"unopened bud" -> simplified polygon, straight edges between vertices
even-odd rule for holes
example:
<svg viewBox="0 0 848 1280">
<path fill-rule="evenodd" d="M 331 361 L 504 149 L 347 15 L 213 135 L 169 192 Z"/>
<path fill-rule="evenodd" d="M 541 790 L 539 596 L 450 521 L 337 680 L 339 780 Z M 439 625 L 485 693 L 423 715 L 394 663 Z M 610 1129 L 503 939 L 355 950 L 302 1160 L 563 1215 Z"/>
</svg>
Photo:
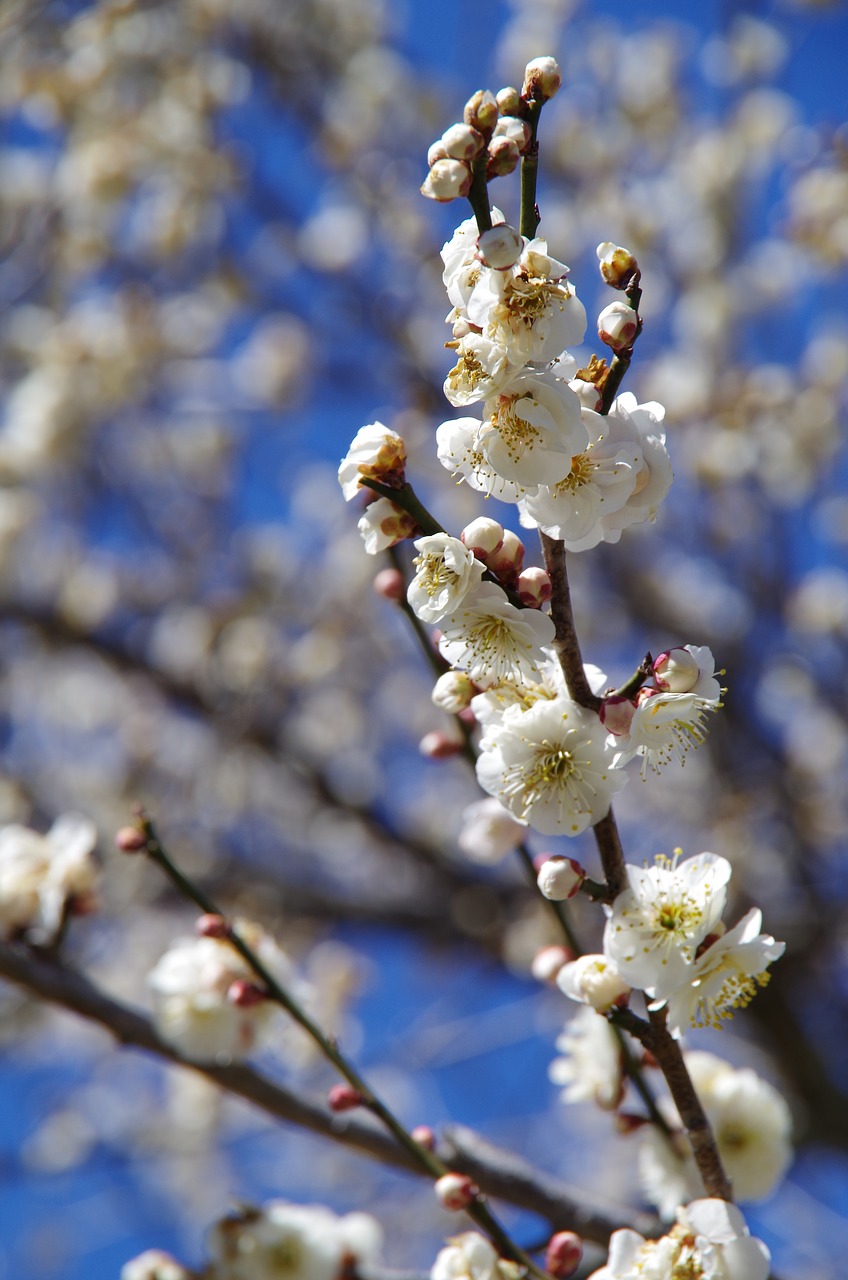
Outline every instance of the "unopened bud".
<svg viewBox="0 0 848 1280">
<path fill-rule="evenodd" d="M 519 162 L 521 153 L 515 141 L 510 138 L 501 136 L 492 138 L 488 146 L 488 158 L 486 172 L 488 178 L 504 176 L 514 171 Z"/>
<path fill-rule="evenodd" d="M 581 1261 L 583 1252 L 583 1240 L 573 1231 L 561 1231 L 552 1236 L 546 1249 L 545 1258 L 545 1268 L 548 1273 L 560 1280 L 567 1280 L 577 1269 Z"/>
<path fill-rule="evenodd" d="M 195 930 L 198 936 L 225 940 L 229 938 L 231 933 L 230 926 L 223 916 L 216 914 L 208 913 L 199 917 L 195 925 Z"/>
<path fill-rule="evenodd" d="M 678 694 L 692 691 L 700 676 L 700 670 L 697 660 L 686 648 L 676 647 L 660 654 L 653 663 L 654 679 L 658 688 L 663 691 Z"/>
<path fill-rule="evenodd" d="M 484 264 L 496 270 L 504 270 L 513 266 L 520 258 L 524 243 L 520 233 L 506 223 L 500 223 L 479 236 L 477 243 L 477 255 Z"/>
<path fill-rule="evenodd" d="M 364 1098 L 361 1092 L 350 1085 L 341 1083 L 331 1087 L 327 1096 L 328 1107 L 334 1112 L 340 1113 L 358 1108 L 363 1104 Z"/>
<path fill-rule="evenodd" d="M 532 59 L 526 66 L 522 94 L 522 98 L 540 101 L 547 101 L 557 93 L 562 84 L 562 74 L 558 62 L 551 56 L 547 55 Z"/>
<path fill-rule="evenodd" d="M 497 101 L 489 90 L 477 90 L 465 104 L 463 112 L 464 122 L 485 135 L 489 137 L 497 122 L 499 111 Z"/>
<path fill-rule="evenodd" d="M 478 517 L 469 523 L 460 533 L 460 539 L 466 547 L 479 559 L 487 563 L 488 557 L 500 551 L 504 542 L 504 527 L 493 519 L 486 517 Z"/>
<path fill-rule="evenodd" d="M 474 128 L 464 123 L 452 125 L 442 136 L 441 140 L 447 156 L 453 159 L 469 162 L 474 160 L 484 148 L 486 139 Z"/>
<path fill-rule="evenodd" d="M 596 252 L 599 260 L 599 268 L 602 277 L 607 284 L 616 289 L 626 289 L 638 271 L 638 264 L 636 259 L 627 249 L 609 242 L 605 242 L 597 246 Z"/>
<path fill-rule="evenodd" d="M 147 838 L 143 832 L 135 827 L 127 826 L 120 829 L 115 836 L 115 844 L 120 851 L 128 853 L 140 852 L 147 847 Z"/>
<path fill-rule="evenodd" d="M 562 968 L 557 977 L 557 985 L 570 998 L 589 1005 L 599 1012 L 606 1012 L 615 1005 L 626 1001 L 631 989 L 620 973 L 614 962 L 601 954 L 588 954 L 580 957 Z"/>
<path fill-rule="evenodd" d="M 575 859 L 555 855 L 545 860 L 538 871 L 537 883 L 541 893 L 548 899 L 554 901 L 563 901 L 574 897 L 579 891 L 586 877 L 586 871 Z"/>
<path fill-rule="evenodd" d="M 514 142 L 522 155 L 526 151 L 532 139 L 532 132 L 530 126 L 525 122 L 515 117 L 504 117 L 499 120 L 494 131 L 493 138 L 505 137 Z"/>
<path fill-rule="evenodd" d="M 424 735 L 419 743 L 419 751 L 422 756 L 431 759 L 444 759 L 458 755 L 463 749 L 463 742 L 442 732 L 433 731 Z"/>
<path fill-rule="evenodd" d="M 618 695 L 612 695 L 603 699 L 599 712 L 599 718 L 608 732 L 616 736 L 625 736 L 629 734 L 633 717 L 636 709 L 636 704 L 631 699 Z"/>
<path fill-rule="evenodd" d="M 469 708 L 471 700 L 478 691 L 476 686 L 466 673 L 452 670 L 443 673 L 437 680 L 431 695 L 433 703 L 442 710 L 450 714 L 457 714 Z"/>
<path fill-rule="evenodd" d="M 411 1136 L 420 1146 L 429 1151 L 434 1151 L 436 1144 L 436 1137 L 434 1131 L 429 1126 L 423 1125 L 419 1125 L 414 1127 L 411 1131 Z"/>
<path fill-rule="evenodd" d="M 391 602 L 398 602 L 406 596 L 406 586 L 403 575 L 399 570 L 392 568 L 385 568 L 376 574 L 373 581 L 373 588 L 376 594 Z"/>
<path fill-rule="evenodd" d="M 438 1201 L 446 1209 L 456 1211 L 466 1209 L 478 1195 L 480 1191 L 473 1182 L 471 1178 L 463 1174 L 449 1172 L 438 1179 L 435 1184 L 435 1190 Z"/>
<path fill-rule="evenodd" d="M 549 574 L 542 568 L 535 566 L 531 566 L 519 573 L 516 584 L 516 590 L 520 601 L 528 607 L 539 609 L 552 598 L 552 583 Z"/>
<path fill-rule="evenodd" d="M 524 109 L 520 93 L 515 87 L 509 86 L 497 91 L 496 100 L 501 116 L 520 116 Z"/>
<path fill-rule="evenodd" d="M 560 970 L 568 963 L 574 960 L 574 953 L 566 946 L 553 944 L 542 948 L 535 956 L 531 965 L 532 976 L 538 981 L 548 983 L 554 983 Z"/>
<path fill-rule="evenodd" d="M 423 196 L 441 202 L 447 202 L 466 196 L 471 188 L 472 176 L 470 166 L 462 161 L 449 158 L 437 160 L 432 166 L 420 190 Z"/>
<path fill-rule="evenodd" d="M 255 1007 L 267 999 L 266 993 L 254 983 L 244 979 L 237 979 L 230 984 L 227 993 L 227 998 L 229 1002 L 239 1008 L 245 1009 Z"/>
<path fill-rule="evenodd" d="M 504 530 L 503 542 L 501 548 L 488 556 L 486 562 L 487 566 L 501 581 L 510 585 L 515 582 L 523 569 L 524 563 L 525 549 L 523 544 L 516 534 L 509 530 Z"/>
<path fill-rule="evenodd" d="M 638 313 L 625 302 L 615 301 L 603 309 L 598 318 L 598 334 L 600 339 L 614 351 L 624 350 L 632 346 L 638 330 Z"/>
<path fill-rule="evenodd" d="M 442 137 L 431 144 L 428 150 L 427 157 L 428 167 L 432 168 L 435 163 L 440 160 L 449 158 Z"/>
</svg>

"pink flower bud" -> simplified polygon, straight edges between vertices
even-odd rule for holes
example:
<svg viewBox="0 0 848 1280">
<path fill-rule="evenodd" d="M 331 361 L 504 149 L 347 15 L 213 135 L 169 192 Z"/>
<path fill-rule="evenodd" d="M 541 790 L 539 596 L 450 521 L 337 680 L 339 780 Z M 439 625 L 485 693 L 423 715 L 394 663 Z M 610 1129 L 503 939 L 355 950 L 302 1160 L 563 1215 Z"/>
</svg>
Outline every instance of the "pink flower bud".
<svg viewBox="0 0 848 1280">
<path fill-rule="evenodd" d="M 626 289 L 631 282 L 633 277 L 638 272 L 638 264 L 636 258 L 626 249 L 607 241 L 597 246 L 600 273 L 605 282 L 612 287 L 618 289 Z"/>
<path fill-rule="evenodd" d="M 399 570 L 392 568 L 385 568 L 375 575 L 372 586 L 376 594 L 391 602 L 397 602 L 404 598 L 406 593 L 406 585 L 402 574 Z"/>
<path fill-rule="evenodd" d="M 506 87 L 498 91 L 496 98 L 501 117 L 506 116 L 516 116 L 521 114 L 523 110 L 522 100 L 518 90 L 514 87 Z"/>
<path fill-rule="evenodd" d="M 464 123 L 452 125 L 443 135 L 441 139 L 446 155 L 452 159 L 470 162 L 484 149 L 485 143 L 484 137 L 474 128 Z"/>
<path fill-rule="evenodd" d="M 411 1136 L 420 1146 L 429 1151 L 434 1151 L 436 1144 L 436 1137 L 434 1132 L 429 1126 L 423 1125 L 419 1125 L 414 1127 L 411 1131 Z"/>
<path fill-rule="evenodd" d="M 660 690 L 677 694 L 689 692 L 698 681 L 700 674 L 698 662 L 690 652 L 682 647 L 676 647 L 660 654 L 654 662 L 653 667 L 655 683 Z"/>
<path fill-rule="evenodd" d="M 583 1242 L 577 1234 L 571 1231 L 561 1231 L 552 1236 L 548 1244 L 545 1255 L 545 1269 L 558 1280 L 567 1280 L 577 1269 L 582 1258 L 583 1250 Z"/>
<path fill-rule="evenodd" d="M 237 979 L 230 984 L 227 993 L 227 998 L 229 1002 L 239 1008 L 245 1009 L 254 1007 L 265 1001 L 267 997 L 265 992 L 254 983 L 244 979 Z"/>
<path fill-rule="evenodd" d="M 120 851 L 128 853 L 140 852 L 147 847 L 147 837 L 138 828 L 127 826 L 120 829 L 115 836 L 115 844 Z"/>
<path fill-rule="evenodd" d="M 477 242 L 477 255 L 484 264 L 496 270 L 504 270 L 513 266 L 520 258 L 523 247 L 523 238 L 514 228 L 505 223 L 500 223 L 480 235 Z"/>
<path fill-rule="evenodd" d="M 615 301 L 603 309 L 598 318 L 598 332 L 600 339 L 614 351 L 624 350 L 633 345 L 638 329 L 638 313 L 625 302 Z"/>
<path fill-rule="evenodd" d="M 488 557 L 500 551 L 504 542 L 504 527 L 493 519 L 486 517 L 479 517 L 467 524 L 460 534 L 460 539 L 466 547 L 479 559 L 487 563 Z"/>
<path fill-rule="evenodd" d="M 636 709 L 636 703 L 630 699 L 617 695 L 604 698 L 598 714 L 601 722 L 608 731 L 616 736 L 625 736 L 629 734 L 634 713 Z"/>
<path fill-rule="evenodd" d="M 568 948 L 562 945 L 550 945 L 541 949 L 534 958 L 531 965 L 531 974 L 539 981 L 547 983 L 554 983 L 559 972 L 565 964 L 574 960 L 574 953 Z"/>
<path fill-rule="evenodd" d="M 199 917 L 195 925 L 195 930 L 198 936 L 225 940 L 229 938 L 231 932 L 229 924 L 222 915 L 208 913 Z"/>
<path fill-rule="evenodd" d="M 524 546 L 520 539 L 510 530 L 504 530 L 503 544 L 499 550 L 489 555 L 486 560 L 487 567 L 499 578 L 501 582 L 510 585 L 515 582 L 523 569 L 525 552 Z"/>
<path fill-rule="evenodd" d="M 431 759 L 443 759 L 455 756 L 463 751 L 463 744 L 461 740 L 453 738 L 442 732 L 433 731 L 424 735 L 419 743 L 419 750 L 422 756 Z"/>
<path fill-rule="evenodd" d="M 563 901 L 574 897 L 578 892 L 586 877 L 586 871 L 575 859 L 555 855 L 545 860 L 538 871 L 537 883 L 541 893 L 550 900 Z"/>
<path fill-rule="evenodd" d="M 327 1100 L 330 1110 L 339 1113 L 355 1109 L 363 1104 L 364 1098 L 360 1091 L 348 1084 L 339 1083 L 331 1087 L 327 1096 Z"/>
<path fill-rule="evenodd" d="M 422 196 L 441 202 L 448 202 L 467 195 L 471 187 L 472 177 L 470 166 L 462 161 L 448 158 L 437 160 L 433 165 L 420 189 Z"/>
<path fill-rule="evenodd" d="M 514 142 L 522 155 L 526 150 L 532 140 L 532 132 L 530 126 L 525 122 L 515 117 L 509 117 L 500 118 L 495 128 L 492 138 L 504 137 Z"/>
<path fill-rule="evenodd" d="M 531 99 L 545 101 L 553 97 L 558 91 L 562 84 L 562 74 L 559 65 L 552 56 L 541 56 L 531 60 L 526 66 L 522 95 L 526 99 Z"/>
<path fill-rule="evenodd" d="M 438 1201 L 446 1209 L 456 1211 L 466 1209 L 480 1192 L 469 1176 L 449 1171 L 435 1182 L 435 1190 Z"/>
<path fill-rule="evenodd" d="M 497 101 L 489 90 L 477 90 L 465 104 L 463 112 L 464 122 L 488 137 L 496 124 L 499 113 Z"/>
<path fill-rule="evenodd" d="M 552 598 L 552 584 L 549 574 L 542 568 L 535 566 L 530 566 L 518 575 L 516 586 L 517 593 L 521 602 L 530 608 L 540 608 Z"/>
<path fill-rule="evenodd" d="M 519 162 L 521 154 L 517 145 L 512 139 L 501 136 L 492 139 L 488 147 L 488 158 L 486 172 L 489 178 L 507 175 L 515 170 Z"/>
</svg>

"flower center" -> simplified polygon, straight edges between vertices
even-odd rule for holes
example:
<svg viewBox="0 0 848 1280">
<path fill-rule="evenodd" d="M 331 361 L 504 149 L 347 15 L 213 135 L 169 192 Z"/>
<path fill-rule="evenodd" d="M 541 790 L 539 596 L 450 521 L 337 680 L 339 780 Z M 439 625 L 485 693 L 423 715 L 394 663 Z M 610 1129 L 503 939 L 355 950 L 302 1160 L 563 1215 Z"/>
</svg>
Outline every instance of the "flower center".
<svg viewBox="0 0 848 1280">
<path fill-rule="evenodd" d="M 501 396 L 497 412 L 491 416 L 491 425 L 497 429 L 505 446 L 509 459 L 516 462 L 526 450 L 531 450 L 542 438 L 542 433 L 538 428 L 521 416 L 517 407 L 520 401 L 530 397 Z M 536 401 L 530 400 L 530 404 L 537 405 Z"/>
<path fill-rule="evenodd" d="M 441 592 L 445 586 L 451 586 L 457 579 L 458 575 L 452 570 L 448 568 L 443 557 L 431 554 L 423 554 L 413 559 L 413 564 L 418 567 L 418 583 L 426 592 L 431 597 Z"/>
<path fill-rule="evenodd" d="M 563 479 L 553 486 L 553 492 L 558 497 L 571 493 L 592 481 L 595 465 L 587 451 L 572 456 L 570 473 Z"/>
</svg>

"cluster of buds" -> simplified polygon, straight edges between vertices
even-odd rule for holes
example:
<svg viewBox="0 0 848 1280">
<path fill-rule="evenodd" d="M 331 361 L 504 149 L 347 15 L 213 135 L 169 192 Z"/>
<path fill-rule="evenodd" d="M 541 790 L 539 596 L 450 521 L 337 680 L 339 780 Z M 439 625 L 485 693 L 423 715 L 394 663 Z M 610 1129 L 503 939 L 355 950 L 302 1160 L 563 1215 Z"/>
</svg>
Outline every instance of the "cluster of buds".
<svg viewBox="0 0 848 1280">
<path fill-rule="evenodd" d="M 474 168 L 485 157 L 485 172 L 488 179 L 512 173 L 533 141 L 532 119 L 536 110 L 557 92 L 563 81 L 559 67 L 552 57 L 544 56 L 527 63 L 522 91 L 510 86 L 500 90 L 496 96 L 487 90 L 477 90 L 465 105 L 462 122 L 453 123 L 428 150 L 429 173 L 420 190 L 424 196 L 442 202 L 467 196 L 471 189 Z"/>
<path fill-rule="evenodd" d="M 629 250 L 608 241 L 597 246 L 600 273 L 604 282 L 612 288 L 626 293 L 629 301 L 616 300 L 603 309 L 598 318 L 598 332 L 600 340 L 617 353 L 631 348 L 640 331 L 641 324 L 638 308 L 641 292 L 639 286 L 641 276 L 637 260 Z"/>
</svg>

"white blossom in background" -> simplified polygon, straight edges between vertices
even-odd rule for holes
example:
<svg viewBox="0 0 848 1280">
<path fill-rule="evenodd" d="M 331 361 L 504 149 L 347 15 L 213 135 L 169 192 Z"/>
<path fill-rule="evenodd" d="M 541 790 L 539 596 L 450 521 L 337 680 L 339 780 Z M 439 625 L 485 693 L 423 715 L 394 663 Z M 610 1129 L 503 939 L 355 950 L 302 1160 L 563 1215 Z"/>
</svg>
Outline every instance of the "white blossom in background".
<svg viewBox="0 0 848 1280">
<path fill-rule="evenodd" d="M 631 987 L 612 960 L 602 954 L 586 954 L 573 961 L 564 964 L 557 974 L 557 985 L 571 999 L 590 1007 L 598 1013 L 606 1012 L 622 998 L 629 995 Z"/>
<path fill-rule="evenodd" d="M 215 1224 L 208 1241 L 212 1277 L 216 1280 L 341 1280 L 347 1265 L 377 1262 L 382 1246 L 382 1231 L 375 1219 L 364 1213 L 352 1213 L 340 1218 L 323 1206 L 304 1206 L 271 1200 L 259 1209 L 249 1209 Z"/>
<path fill-rule="evenodd" d="M 541 699 L 526 710 L 517 705 L 506 710 L 500 720 L 486 728 L 477 763 L 477 777 L 484 790 L 498 799 L 517 818 L 544 834 L 576 836 L 608 814 L 612 797 L 627 781 L 625 773 L 613 768 L 606 734 L 597 715 L 572 702 L 565 695 L 551 699 Z"/>
<path fill-rule="evenodd" d="M 690 980 L 698 947 L 719 924 L 726 900 L 726 888 L 731 872 L 730 862 L 709 852 L 681 861 L 660 856 L 650 868 L 627 865 L 627 887 L 619 894 L 610 908 L 604 936 L 604 950 L 617 964 L 631 985 L 660 1000 Z"/>
<path fill-rule="evenodd" d="M 715 1135 L 720 1157 L 739 1201 L 765 1200 L 781 1181 L 792 1159 L 791 1116 L 787 1103 L 779 1091 L 749 1068 L 737 1069 L 719 1057 L 703 1051 L 689 1051 L 684 1056 L 689 1075 Z M 689 1145 L 682 1140 L 678 1157 L 664 1137 L 650 1125 L 640 1133 L 639 1176 L 644 1195 L 666 1219 L 674 1216 L 678 1207 L 697 1194 L 702 1183 Z M 676 1110 L 669 1099 L 663 1108 L 672 1129 L 682 1129 Z"/>
<path fill-rule="evenodd" d="M 675 1226 L 659 1240 L 648 1240 L 632 1229 L 617 1230 L 611 1237 L 607 1264 L 592 1274 L 589 1280 L 768 1280 L 771 1256 L 765 1245 L 750 1234 L 741 1213 L 735 1205 L 716 1199 L 700 1199 L 680 1208 Z"/>
<path fill-rule="evenodd" d="M 786 944 L 760 932 L 762 913 L 755 907 L 732 929 L 715 940 L 698 955 L 691 967 L 686 981 L 670 992 L 667 999 L 669 1031 L 676 1036 L 682 1035 L 690 1027 L 707 1027 L 720 1028 L 723 1020 L 731 1018 L 736 1010 L 747 1006 L 759 990 L 768 983 L 770 976 L 766 971 L 769 965 L 783 954 Z"/>
<path fill-rule="evenodd" d="M 515 676 L 533 677 L 544 659 L 542 649 L 554 640 L 555 628 L 550 616 L 534 609 L 520 610 L 510 603 L 504 591 L 497 585 L 484 582 L 468 595 L 459 609 L 441 620 L 442 636 L 439 643 L 441 655 L 453 666 L 465 670 L 474 682 L 483 685 Z"/>
<path fill-rule="evenodd" d="M 169 1254 L 157 1249 L 150 1249 L 124 1264 L 120 1273 L 120 1280 L 192 1280 L 192 1274 Z"/>
<path fill-rule="evenodd" d="M 147 977 L 153 1000 L 153 1018 L 158 1034 L 187 1058 L 198 1061 L 228 1061 L 241 1059 L 257 1045 L 275 1009 L 273 1003 L 260 998 L 256 1003 L 240 1003 L 233 998 L 239 984 L 254 984 L 254 971 L 228 941 L 212 937 L 196 937 L 177 940 L 160 959 Z M 285 987 L 301 998 L 309 998 L 307 988 L 295 975 L 291 962 L 270 936 L 253 923 L 237 920 L 234 927 L 253 949 L 275 978 Z"/>
<path fill-rule="evenodd" d="M 473 589 L 481 582 L 486 568 L 460 540 L 445 533 L 439 533 L 417 539 L 414 544 L 418 553 L 413 562 L 417 570 L 407 590 L 408 603 L 418 618 L 426 623 L 435 623 L 448 613 L 453 613 Z"/>
<path fill-rule="evenodd" d="M 338 477 L 344 498 L 348 501 L 360 490 L 362 477 L 386 483 L 403 478 L 406 459 L 406 446 L 401 437 L 378 421 L 360 428 L 353 440 L 347 454 L 339 466 Z"/>
<path fill-rule="evenodd" d="M 6 933 L 29 929 L 42 938 L 51 938 L 59 928 L 67 904 L 86 910 L 93 902 L 99 871 L 92 855 L 98 838 L 96 828 L 88 818 L 78 813 L 70 813 L 60 816 L 45 835 L 18 824 L 10 824 L 0 829 L 0 928 Z"/>
<path fill-rule="evenodd" d="M 473 861 L 488 864 L 499 862 L 516 849 L 526 836 L 526 828 L 514 819 L 510 813 L 494 798 L 485 798 L 466 807 L 463 813 L 463 825 L 457 840 L 460 850 Z"/>
<path fill-rule="evenodd" d="M 605 1018 L 599 1015 L 590 1006 L 581 1006 L 569 1020 L 556 1042 L 556 1047 L 562 1055 L 551 1062 L 548 1073 L 552 1082 L 562 1087 L 561 1099 L 563 1103 L 592 1102 L 605 1109 L 613 1109 L 620 1103 L 624 1088 L 621 1048 L 617 1036 Z"/>
<path fill-rule="evenodd" d="M 430 1280 L 514 1280 L 516 1265 L 502 1260 L 488 1239 L 476 1232 L 469 1231 L 449 1239 L 448 1243 L 437 1255 L 430 1272 Z"/>
</svg>

